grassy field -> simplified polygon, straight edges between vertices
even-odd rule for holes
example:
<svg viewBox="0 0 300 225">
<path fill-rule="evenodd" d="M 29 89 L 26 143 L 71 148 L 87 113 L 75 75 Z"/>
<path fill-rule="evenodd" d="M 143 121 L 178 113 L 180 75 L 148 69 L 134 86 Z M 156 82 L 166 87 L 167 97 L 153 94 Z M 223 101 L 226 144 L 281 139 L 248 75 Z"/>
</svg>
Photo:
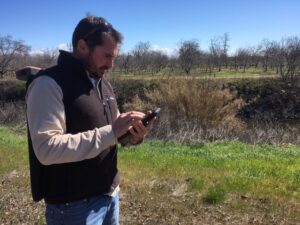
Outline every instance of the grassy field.
<svg viewBox="0 0 300 225">
<path fill-rule="evenodd" d="M 246 224 L 300 224 L 300 147 L 292 145 L 277 146 L 263 145 L 249 145 L 237 142 L 210 143 L 189 145 L 182 145 L 157 141 L 146 141 L 142 145 L 126 149 L 122 148 L 119 153 L 119 167 L 121 175 L 121 224 Z M 44 224 L 43 203 L 33 203 L 30 196 L 26 136 L 17 134 L 6 128 L 0 126 L 0 224 Z"/>
<path fill-rule="evenodd" d="M 192 70 L 188 76 L 191 76 L 201 78 L 262 78 L 275 77 L 279 77 L 275 70 L 270 69 L 266 72 L 264 72 L 263 68 L 247 68 L 244 73 L 243 69 L 236 70 L 227 68 L 223 68 L 220 72 L 216 67 L 211 73 L 202 69 Z M 141 79 L 166 78 L 170 77 L 175 78 L 181 78 L 187 76 L 184 72 L 180 70 L 173 71 L 171 72 L 166 69 L 156 73 L 152 74 L 151 72 L 129 73 L 124 73 L 120 71 L 110 71 L 109 77 L 115 78 L 120 76 L 124 79 Z"/>
</svg>

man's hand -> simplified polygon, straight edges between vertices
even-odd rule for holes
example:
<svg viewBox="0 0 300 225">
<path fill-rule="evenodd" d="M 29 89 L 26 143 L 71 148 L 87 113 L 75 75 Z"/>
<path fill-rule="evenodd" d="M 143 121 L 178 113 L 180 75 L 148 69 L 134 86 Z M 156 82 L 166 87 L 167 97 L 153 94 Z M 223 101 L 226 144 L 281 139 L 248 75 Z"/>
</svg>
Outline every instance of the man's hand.
<svg viewBox="0 0 300 225">
<path fill-rule="evenodd" d="M 143 124 L 141 120 L 137 121 L 135 125 L 129 129 L 129 131 L 132 135 L 132 137 L 130 141 L 131 144 L 137 144 L 141 142 L 144 138 L 145 135 L 153 128 L 153 124 L 156 119 L 156 117 L 154 117 L 149 123 L 146 127 Z M 151 114 L 151 111 L 148 111 L 147 114 Z"/>
<path fill-rule="evenodd" d="M 129 112 L 128 112 L 120 114 L 120 115 L 113 124 L 112 127 L 113 130 L 115 134 L 116 138 L 118 138 L 124 134 L 128 131 L 130 127 L 132 127 L 136 125 L 136 123 L 141 122 L 141 119 L 143 119 L 145 115 L 144 113 L 133 111 Z"/>
</svg>

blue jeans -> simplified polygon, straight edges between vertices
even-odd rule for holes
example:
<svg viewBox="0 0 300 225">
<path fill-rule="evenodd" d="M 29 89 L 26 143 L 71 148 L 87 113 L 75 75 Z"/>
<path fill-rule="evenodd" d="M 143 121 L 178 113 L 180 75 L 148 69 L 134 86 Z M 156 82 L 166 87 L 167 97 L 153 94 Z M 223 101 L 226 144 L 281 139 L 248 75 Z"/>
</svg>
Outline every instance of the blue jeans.
<svg viewBox="0 0 300 225">
<path fill-rule="evenodd" d="M 64 204 L 47 204 L 45 213 L 47 225 L 111 225 L 119 225 L 119 194 L 117 193 L 116 197 L 112 197 L 107 195 L 103 195 L 82 200 L 68 203 Z"/>
</svg>

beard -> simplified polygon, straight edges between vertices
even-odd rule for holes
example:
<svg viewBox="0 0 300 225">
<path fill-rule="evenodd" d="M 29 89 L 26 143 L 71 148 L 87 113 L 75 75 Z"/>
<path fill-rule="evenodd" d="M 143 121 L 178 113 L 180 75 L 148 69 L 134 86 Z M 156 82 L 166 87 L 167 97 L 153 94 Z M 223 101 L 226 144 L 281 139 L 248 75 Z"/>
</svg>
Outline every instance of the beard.
<svg viewBox="0 0 300 225">
<path fill-rule="evenodd" d="M 89 54 L 83 61 L 84 65 L 86 69 L 92 77 L 102 78 L 103 76 L 109 68 L 106 66 L 97 67 L 94 62 L 92 58 L 92 54 Z"/>
</svg>

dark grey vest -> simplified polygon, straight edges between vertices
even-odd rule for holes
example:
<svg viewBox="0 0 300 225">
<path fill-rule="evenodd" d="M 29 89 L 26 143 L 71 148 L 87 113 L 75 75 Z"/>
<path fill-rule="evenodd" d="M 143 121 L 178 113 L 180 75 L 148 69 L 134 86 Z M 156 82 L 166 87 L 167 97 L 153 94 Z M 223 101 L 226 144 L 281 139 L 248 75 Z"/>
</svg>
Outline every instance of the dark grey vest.
<svg viewBox="0 0 300 225">
<path fill-rule="evenodd" d="M 110 192 L 111 188 L 115 187 L 119 184 L 119 180 L 117 166 L 117 145 L 103 151 L 95 158 L 72 163 L 58 164 L 46 166 L 41 164 L 37 159 L 34 153 L 30 137 L 28 134 L 32 194 L 35 201 L 38 201 L 44 198 L 47 203 L 64 203 L 82 199 Z M 92 130 L 97 127 L 101 127 L 113 123 L 117 115 L 117 105 L 113 91 L 109 83 L 103 78 L 99 86 L 100 93 L 93 86 L 88 78 L 84 67 L 79 60 L 72 57 L 69 53 L 61 51 L 58 60 L 57 66 L 42 71 L 36 76 L 46 75 L 54 79 L 61 88 L 63 93 L 63 103 L 65 108 L 66 120 L 66 132 L 72 134 Z M 29 80 L 27 88 L 30 82 Z"/>
</svg>

